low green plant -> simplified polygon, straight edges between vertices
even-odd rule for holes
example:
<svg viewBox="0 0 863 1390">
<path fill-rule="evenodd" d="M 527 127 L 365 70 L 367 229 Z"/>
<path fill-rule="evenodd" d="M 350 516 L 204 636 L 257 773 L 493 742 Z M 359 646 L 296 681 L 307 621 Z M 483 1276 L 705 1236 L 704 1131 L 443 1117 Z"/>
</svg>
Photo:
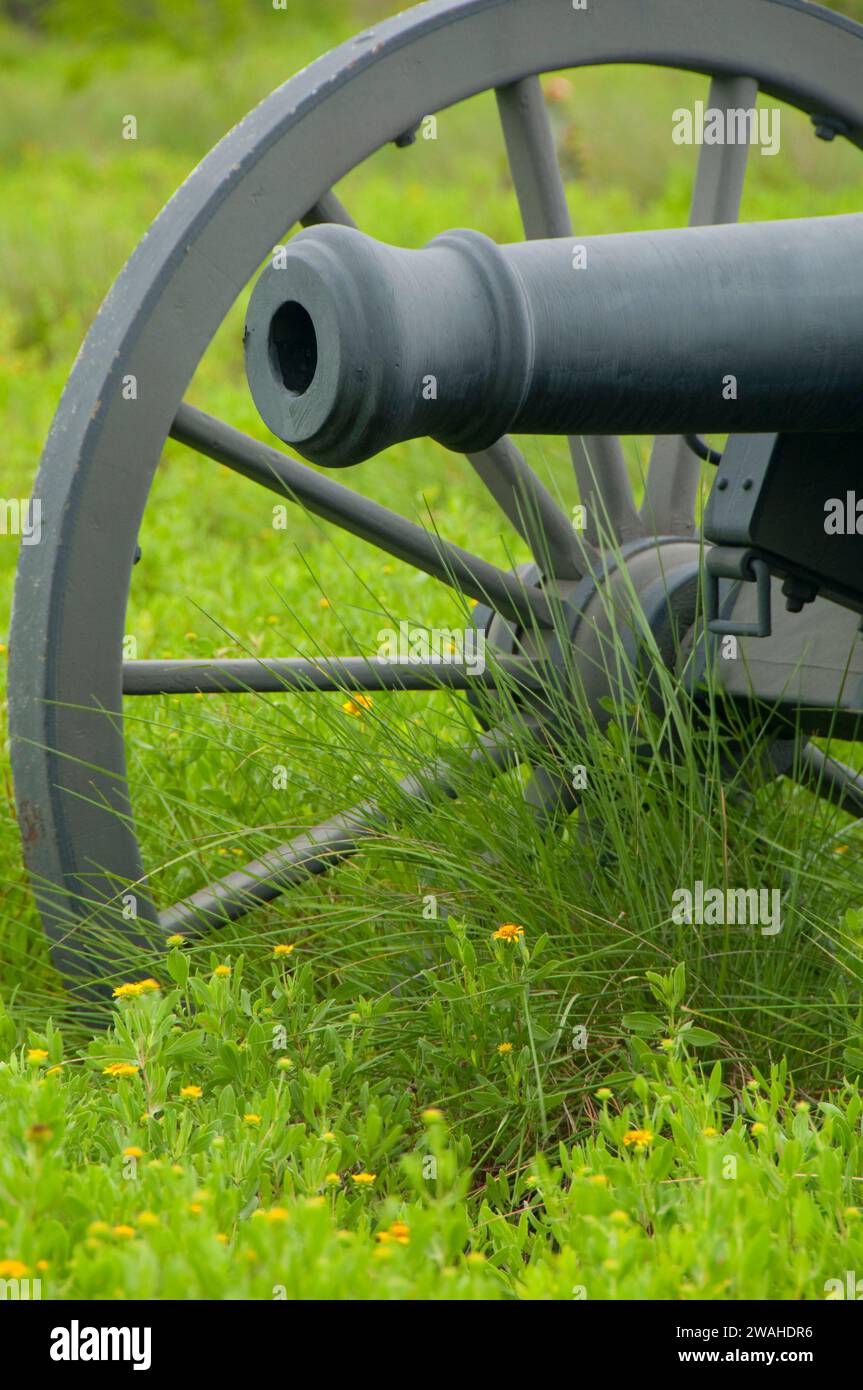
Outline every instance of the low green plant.
<svg viewBox="0 0 863 1390">
<path fill-rule="evenodd" d="M 143 979 L 120 987 L 113 1025 L 77 1054 L 51 1025 L 10 1050 L 0 1066 L 0 1279 L 35 1284 L 42 1298 L 301 1299 L 832 1298 L 850 1270 L 863 1269 L 861 1100 L 856 1084 L 845 1083 L 830 1099 L 814 1103 L 796 1094 L 784 1064 L 752 1075 L 738 1092 L 724 1084 L 722 1062 L 699 1062 L 719 1042 L 687 1016 L 683 969 L 648 979 L 655 1009 L 630 1019 L 632 1072 L 595 1088 L 573 1134 L 505 1168 L 482 1172 L 467 1140 L 422 1088 L 369 1076 L 368 1006 L 315 1027 L 313 967 L 291 953 L 275 955 L 259 986 L 246 984 L 243 957 L 193 970 L 181 945 L 164 959 L 163 982 Z M 472 958 L 458 929 L 455 958 L 476 984 L 488 969 L 519 985 L 531 953 L 526 939 L 491 939 L 482 964 Z M 498 1087 L 505 1092 L 518 1076 L 519 1056 L 501 1051 Z"/>
</svg>

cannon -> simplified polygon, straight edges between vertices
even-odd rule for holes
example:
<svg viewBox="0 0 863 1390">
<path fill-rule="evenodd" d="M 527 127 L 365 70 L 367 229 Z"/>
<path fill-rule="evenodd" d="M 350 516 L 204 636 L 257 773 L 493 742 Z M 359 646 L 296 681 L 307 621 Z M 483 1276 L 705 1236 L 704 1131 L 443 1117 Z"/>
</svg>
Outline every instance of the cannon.
<svg viewBox="0 0 863 1390">
<path fill-rule="evenodd" d="M 169 203 L 120 275 L 83 345 L 58 408 L 34 490 L 44 519 L 41 544 L 22 547 L 10 644 L 10 724 L 15 792 L 27 866 L 58 967 L 86 994 L 103 992 L 129 951 L 149 951 L 173 932 L 206 933 L 341 862 L 382 826 L 373 786 L 362 801 L 173 905 L 155 902 L 143 863 L 126 780 L 124 702 L 154 692 L 269 691 L 309 700 L 318 691 L 485 689 L 477 756 L 508 768 L 522 746 L 493 696 L 503 680 L 516 684 L 523 719 L 536 722 L 574 687 L 601 724 L 615 679 L 601 655 L 609 640 L 640 640 L 693 693 L 712 680 L 728 702 L 761 712 L 775 768 L 861 816 L 863 779 L 807 740 L 821 731 L 856 739 L 863 711 L 863 552 L 854 487 L 861 490 L 863 299 L 860 276 L 863 219 L 857 214 L 736 225 L 757 101 L 781 102 L 812 121 L 813 137 L 863 148 L 863 27 L 802 0 L 607 0 L 581 8 L 546 0 L 433 0 L 364 33 L 278 88 L 212 151 Z M 466 597 L 496 659 L 481 676 L 431 663 L 378 665 L 356 654 L 334 659 L 126 661 L 122 653 L 126 605 L 154 470 L 169 438 L 440 580 Z M 557 70 L 636 62 L 705 75 L 707 114 L 734 137 L 701 144 L 688 228 L 579 237 L 571 222 L 539 76 Z M 393 247 L 362 235 L 333 185 L 389 143 L 413 160 L 421 121 L 484 92 L 494 92 L 525 243 L 499 247 L 475 226 L 446 230 L 423 249 Z M 284 447 L 330 469 L 359 464 L 400 441 L 426 435 L 461 453 L 532 554 L 532 564 L 507 572 L 296 459 Z M 263 443 L 184 398 L 200 361 L 230 309 L 251 283 L 242 353 L 251 396 L 275 442 Z M 587 524 L 581 532 L 530 468 L 513 434 L 566 435 Z M 574 804 L 564 780 L 533 772 L 525 796 L 548 822 Z M 641 506 L 637 506 L 618 436 L 655 434 Z M 450 790 L 446 761 L 403 783 L 404 795 L 421 801 Z M 713 488 L 700 526 L 695 502 L 705 468 Z M 743 660 L 719 661 L 717 643 L 739 640 Z M 623 603 L 632 615 L 622 639 L 610 615 Z M 729 435 L 721 452 L 704 443 L 711 431 Z M 132 401 L 123 386 L 131 377 L 145 386 Z"/>
<path fill-rule="evenodd" d="M 343 226 L 321 226 L 301 232 L 257 281 L 245 320 L 245 354 L 249 386 L 262 418 L 273 433 L 314 463 L 339 467 L 356 464 L 403 440 L 429 435 L 449 449 L 480 453 L 508 433 L 571 435 L 858 431 L 863 427 L 863 291 L 858 270 L 863 252 L 863 214 L 816 219 L 533 241 L 501 247 L 475 231 L 446 231 L 421 252 L 388 247 Z"/>
</svg>

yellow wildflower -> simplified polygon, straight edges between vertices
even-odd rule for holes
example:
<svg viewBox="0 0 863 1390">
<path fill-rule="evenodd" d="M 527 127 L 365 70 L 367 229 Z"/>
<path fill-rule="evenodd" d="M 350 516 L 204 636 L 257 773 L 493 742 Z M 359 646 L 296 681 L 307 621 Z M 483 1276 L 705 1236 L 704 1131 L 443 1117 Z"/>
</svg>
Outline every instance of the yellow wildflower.
<svg viewBox="0 0 863 1390">
<path fill-rule="evenodd" d="M 375 1174 L 363 1171 L 358 1174 L 352 1174 L 351 1177 L 352 1182 L 357 1185 L 370 1185 L 374 1183 L 377 1175 Z"/>
<path fill-rule="evenodd" d="M 623 1137 L 623 1143 L 625 1147 L 634 1146 L 638 1152 L 649 1146 L 652 1141 L 654 1136 L 649 1130 L 643 1129 L 635 1129 L 627 1132 Z"/>
<path fill-rule="evenodd" d="M 0 1277 L 15 1279 L 19 1279 L 27 1276 L 30 1272 L 29 1267 L 22 1262 L 15 1259 L 5 1259 L 0 1261 Z"/>
<path fill-rule="evenodd" d="M 102 1074 L 117 1077 L 127 1077 L 136 1076 L 140 1070 L 139 1065 L 125 1062 L 113 1062 L 104 1068 Z"/>
<path fill-rule="evenodd" d="M 180 1088 L 180 1096 L 183 1098 L 195 1099 L 200 1098 L 202 1094 L 202 1090 L 201 1086 L 194 1084 L 190 1084 Z"/>
<path fill-rule="evenodd" d="M 276 957 L 287 957 L 295 950 L 295 946 L 292 944 L 279 944 L 273 947 L 273 955 Z"/>
<path fill-rule="evenodd" d="M 134 1237 L 135 1233 L 134 1227 L 124 1224 L 120 1224 L 113 1227 L 113 1234 L 120 1239 L 129 1239 Z"/>
<path fill-rule="evenodd" d="M 147 992 L 158 991 L 161 987 L 157 981 L 152 978 L 148 978 L 140 981 L 124 983 L 116 987 L 113 991 L 113 997 L 119 999 L 139 997 Z"/>
<path fill-rule="evenodd" d="M 27 1050 L 27 1061 L 33 1063 L 39 1063 L 45 1060 L 49 1054 L 47 1050 L 40 1048 L 31 1048 Z"/>
<path fill-rule="evenodd" d="M 353 717 L 360 717 L 363 712 L 372 708 L 373 703 L 370 696 L 358 693 L 355 697 L 347 699 L 342 705 L 342 711 Z"/>
<path fill-rule="evenodd" d="M 122 1152 L 122 1157 L 130 1157 L 138 1159 L 144 1157 L 144 1152 L 139 1146 L 127 1146 Z"/>
<path fill-rule="evenodd" d="M 253 1126 L 261 1123 L 262 1118 L 260 1114 L 251 1112 L 244 1114 L 243 1119 L 244 1124 Z"/>
<path fill-rule="evenodd" d="M 496 1051 L 501 1055 L 510 1053 L 513 1049 L 513 1044 L 509 1042 L 504 1042 L 497 1045 Z"/>
<path fill-rule="evenodd" d="M 213 972 L 214 975 L 219 978 L 225 978 L 231 975 L 231 967 L 225 964 L 221 964 L 216 966 Z"/>
<path fill-rule="evenodd" d="M 524 927 L 511 923 L 507 923 L 500 926 L 493 934 L 493 939 L 502 941 L 506 943 L 511 944 L 521 940 L 525 936 Z"/>
</svg>

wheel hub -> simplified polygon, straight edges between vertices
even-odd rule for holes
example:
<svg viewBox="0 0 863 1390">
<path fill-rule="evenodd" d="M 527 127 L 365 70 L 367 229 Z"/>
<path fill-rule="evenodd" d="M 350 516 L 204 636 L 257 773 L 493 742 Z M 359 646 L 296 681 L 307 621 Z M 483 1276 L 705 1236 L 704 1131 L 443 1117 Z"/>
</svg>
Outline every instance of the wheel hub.
<svg viewBox="0 0 863 1390">
<path fill-rule="evenodd" d="M 555 582 L 552 592 L 558 616 L 554 629 L 541 631 L 513 623 L 482 604 L 473 608 L 474 619 L 495 655 L 529 655 L 548 676 L 543 693 L 525 695 L 520 702 L 527 712 L 532 708 L 547 732 L 561 691 L 582 711 L 587 710 L 601 730 L 610 720 L 609 700 L 615 708 L 623 698 L 640 694 L 656 654 L 668 669 L 676 668 L 681 648 L 695 626 L 703 546 L 691 538 L 670 536 L 633 541 L 616 552 L 604 551 L 597 566 L 580 580 Z M 501 697 L 485 694 L 471 694 L 470 700 L 488 723 L 490 709 Z M 542 584 L 538 566 L 526 563 L 514 572 L 524 584 Z M 611 661 L 609 653 L 622 647 L 625 659 Z"/>
</svg>

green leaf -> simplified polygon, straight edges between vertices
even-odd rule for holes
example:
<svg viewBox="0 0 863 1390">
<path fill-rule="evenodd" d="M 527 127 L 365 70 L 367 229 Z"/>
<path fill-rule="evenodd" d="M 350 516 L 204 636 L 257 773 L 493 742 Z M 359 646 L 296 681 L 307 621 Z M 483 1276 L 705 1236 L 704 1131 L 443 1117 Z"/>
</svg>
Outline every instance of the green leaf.
<svg viewBox="0 0 863 1390">
<path fill-rule="evenodd" d="M 686 1043 L 695 1047 L 709 1046 L 721 1043 L 722 1039 L 716 1034 L 710 1030 L 695 1026 L 693 1026 L 686 1031 L 685 1038 Z"/>
<path fill-rule="evenodd" d="M 670 1142 L 661 1142 L 656 1145 L 649 1158 L 647 1166 L 648 1177 L 651 1181 L 658 1182 L 663 1181 L 671 1170 L 675 1157 L 675 1145 Z"/>
<path fill-rule="evenodd" d="M 677 1007 L 682 1001 L 684 997 L 686 984 L 685 977 L 685 966 L 682 961 L 675 968 L 672 975 L 672 993 L 671 1002 L 673 1007 Z"/>
<path fill-rule="evenodd" d="M 853 1047 L 845 1048 L 843 1055 L 843 1060 L 851 1075 L 863 1074 L 863 1050 Z"/>
<path fill-rule="evenodd" d="M 181 989 L 185 989 L 188 981 L 189 971 L 189 959 L 180 948 L 174 948 L 169 954 L 166 961 L 166 969 L 173 980 Z"/>
<path fill-rule="evenodd" d="M 663 1024 L 661 1020 L 645 1012 L 635 1012 L 624 1014 L 622 1019 L 623 1025 L 631 1031 L 645 1036 L 658 1034 L 663 1031 Z"/>
<path fill-rule="evenodd" d="M 220 1094 L 218 1104 L 218 1111 L 221 1116 L 229 1116 L 238 1114 L 236 1095 L 231 1085 L 225 1085 Z"/>
<path fill-rule="evenodd" d="M 708 1087 L 708 1100 L 711 1104 L 718 1098 L 722 1085 L 722 1066 L 720 1061 L 716 1061 L 709 1078 Z"/>
</svg>

